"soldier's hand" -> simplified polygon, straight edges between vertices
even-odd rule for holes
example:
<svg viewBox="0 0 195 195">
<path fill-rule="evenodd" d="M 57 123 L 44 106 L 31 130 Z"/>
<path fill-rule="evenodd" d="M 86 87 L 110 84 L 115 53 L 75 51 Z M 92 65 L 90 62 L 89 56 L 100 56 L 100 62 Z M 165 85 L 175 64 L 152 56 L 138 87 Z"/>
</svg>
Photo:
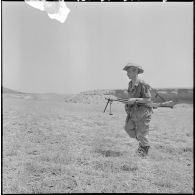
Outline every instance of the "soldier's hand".
<svg viewBox="0 0 195 195">
<path fill-rule="evenodd" d="M 129 106 L 130 105 L 135 103 L 136 99 L 137 98 L 129 98 L 128 101 Z"/>
</svg>

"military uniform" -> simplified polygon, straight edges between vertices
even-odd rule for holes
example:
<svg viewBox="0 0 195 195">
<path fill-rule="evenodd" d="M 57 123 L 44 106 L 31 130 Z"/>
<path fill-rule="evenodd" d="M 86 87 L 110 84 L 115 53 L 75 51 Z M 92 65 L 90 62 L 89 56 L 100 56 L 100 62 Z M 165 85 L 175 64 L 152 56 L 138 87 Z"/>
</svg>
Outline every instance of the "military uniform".
<svg viewBox="0 0 195 195">
<path fill-rule="evenodd" d="M 131 138 L 136 138 L 139 142 L 141 146 L 149 146 L 149 142 L 147 138 L 147 136 L 149 132 L 149 123 L 151 119 L 152 109 L 152 108 L 145 105 L 139 105 L 137 104 L 131 105 L 125 104 L 125 109 L 127 113 L 127 117 L 125 123 L 125 130 Z M 128 91 L 129 98 L 149 98 L 151 97 L 150 88 L 146 83 L 140 80 L 138 80 L 135 84 L 134 88 L 133 86 L 132 88 L 132 83 L 130 80 L 129 84 Z"/>
<path fill-rule="evenodd" d="M 124 128 L 127 133 L 131 138 L 135 138 L 139 142 L 139 146 L 138 150 L 143 149 L 146 154 L 150 146 L 148 138 L 149 130 L 149 124 L 151 120 L 151 115 L 153 112 L 152 108 L 146 105 L 140 105 L 136 103 L 132 105 L 125 104 L 125 110 L 127 114 L 127 115 Z M 138 78 L 136 82 L 133 87 L 132 82 L 132 81 L 129 82 L 128 91 L 128 98 L 151 98 L 150 87 L 148 84 L 143 81 L 139 79 Z M 138 74 L 143 73 L 143 69 L 138 66 L 134 66 L 139 68 L 139 70 Z M 122 70 L 127 70 L 128 67 L 133 65 L 128 65 Z"/>
</svg>

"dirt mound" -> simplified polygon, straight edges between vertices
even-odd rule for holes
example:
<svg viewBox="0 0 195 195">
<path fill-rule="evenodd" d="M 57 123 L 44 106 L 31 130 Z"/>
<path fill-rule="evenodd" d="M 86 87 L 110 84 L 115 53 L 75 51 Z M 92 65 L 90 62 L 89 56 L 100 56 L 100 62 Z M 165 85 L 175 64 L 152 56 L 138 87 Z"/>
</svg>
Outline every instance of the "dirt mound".
<svg viewBox="0 0 195 195">
<path fill-rule="evenodd" d="M 65 102 L 70 103 L 76 103 L 93 104 L 100 104 L 104 102 L 105 102 L 105 97 L 109 97 L 114 98 L 115 96 L 114 97 L 115 91 L 113 90 L 94 90 L 92 91 L 82 92 L 78 94 L 70 96 L 71 97 L 64 98 L 65 100 Z"/>
</svg>

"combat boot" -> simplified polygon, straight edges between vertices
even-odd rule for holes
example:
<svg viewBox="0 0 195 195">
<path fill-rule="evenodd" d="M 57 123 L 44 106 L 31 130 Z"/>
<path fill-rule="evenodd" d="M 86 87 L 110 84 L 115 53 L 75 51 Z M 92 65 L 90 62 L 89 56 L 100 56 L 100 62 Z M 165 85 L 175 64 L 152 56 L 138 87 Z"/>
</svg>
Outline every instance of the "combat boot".
<svg viewBox="0 0 195 195">
<path fill-rule="evenodd" d="M 144 157 L 148 155 L 148 151 L 150 147 L 151 146 L 141 146 L 139 143 L 139 146 L 136 152 L 140 157 Z"/>
<path fill-rule="evenodd" d="M 143 145 L 142 147 L 139 143 L 139 146 L 136 152 L 137 155 L 139 156 L 143 156 L 144 150 Z"/>
<path fill-rule="evenodd" d="M 145 146 L 144 148 L 146 155 L 148 155 L 148 151 L 150 147 L 151 146 Z"/>
</svg>

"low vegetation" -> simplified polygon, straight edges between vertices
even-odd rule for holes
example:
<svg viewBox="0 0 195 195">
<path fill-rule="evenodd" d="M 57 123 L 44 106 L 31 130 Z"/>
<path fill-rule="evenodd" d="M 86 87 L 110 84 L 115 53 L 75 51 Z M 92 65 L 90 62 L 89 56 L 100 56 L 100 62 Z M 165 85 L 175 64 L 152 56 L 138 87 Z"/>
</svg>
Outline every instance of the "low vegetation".
<svg viewBox="0 0 195 195">
<path fill-rule="evenodd" d="M 129 138 L 123 129 L 126 114 L 123 105 L 119 104 L 113 104 L 113 115 L 109 115 L 108 112 L 103 113 L 105 102 L 97 104 L 91 104 L 65 102 L 63 96 L 58 99 L 52 98 L 39 99 L 16 97 L 11 94 L 4 94 L 3 103 L 3 193 L 71 193 L 98 192 L 102 193 L 106 192 L 153 193 L 194 193 L 193 182 L 193 109 L 192 104 L 177 104 L 173 109 L 165 108 L 161 108 L 154 110 L 150 128 L 150 133 L 151 149 L 147 158 L 143 159 L 136 156 L 135 151 L 138 145 L 136 141 Z"/>
</svg>

